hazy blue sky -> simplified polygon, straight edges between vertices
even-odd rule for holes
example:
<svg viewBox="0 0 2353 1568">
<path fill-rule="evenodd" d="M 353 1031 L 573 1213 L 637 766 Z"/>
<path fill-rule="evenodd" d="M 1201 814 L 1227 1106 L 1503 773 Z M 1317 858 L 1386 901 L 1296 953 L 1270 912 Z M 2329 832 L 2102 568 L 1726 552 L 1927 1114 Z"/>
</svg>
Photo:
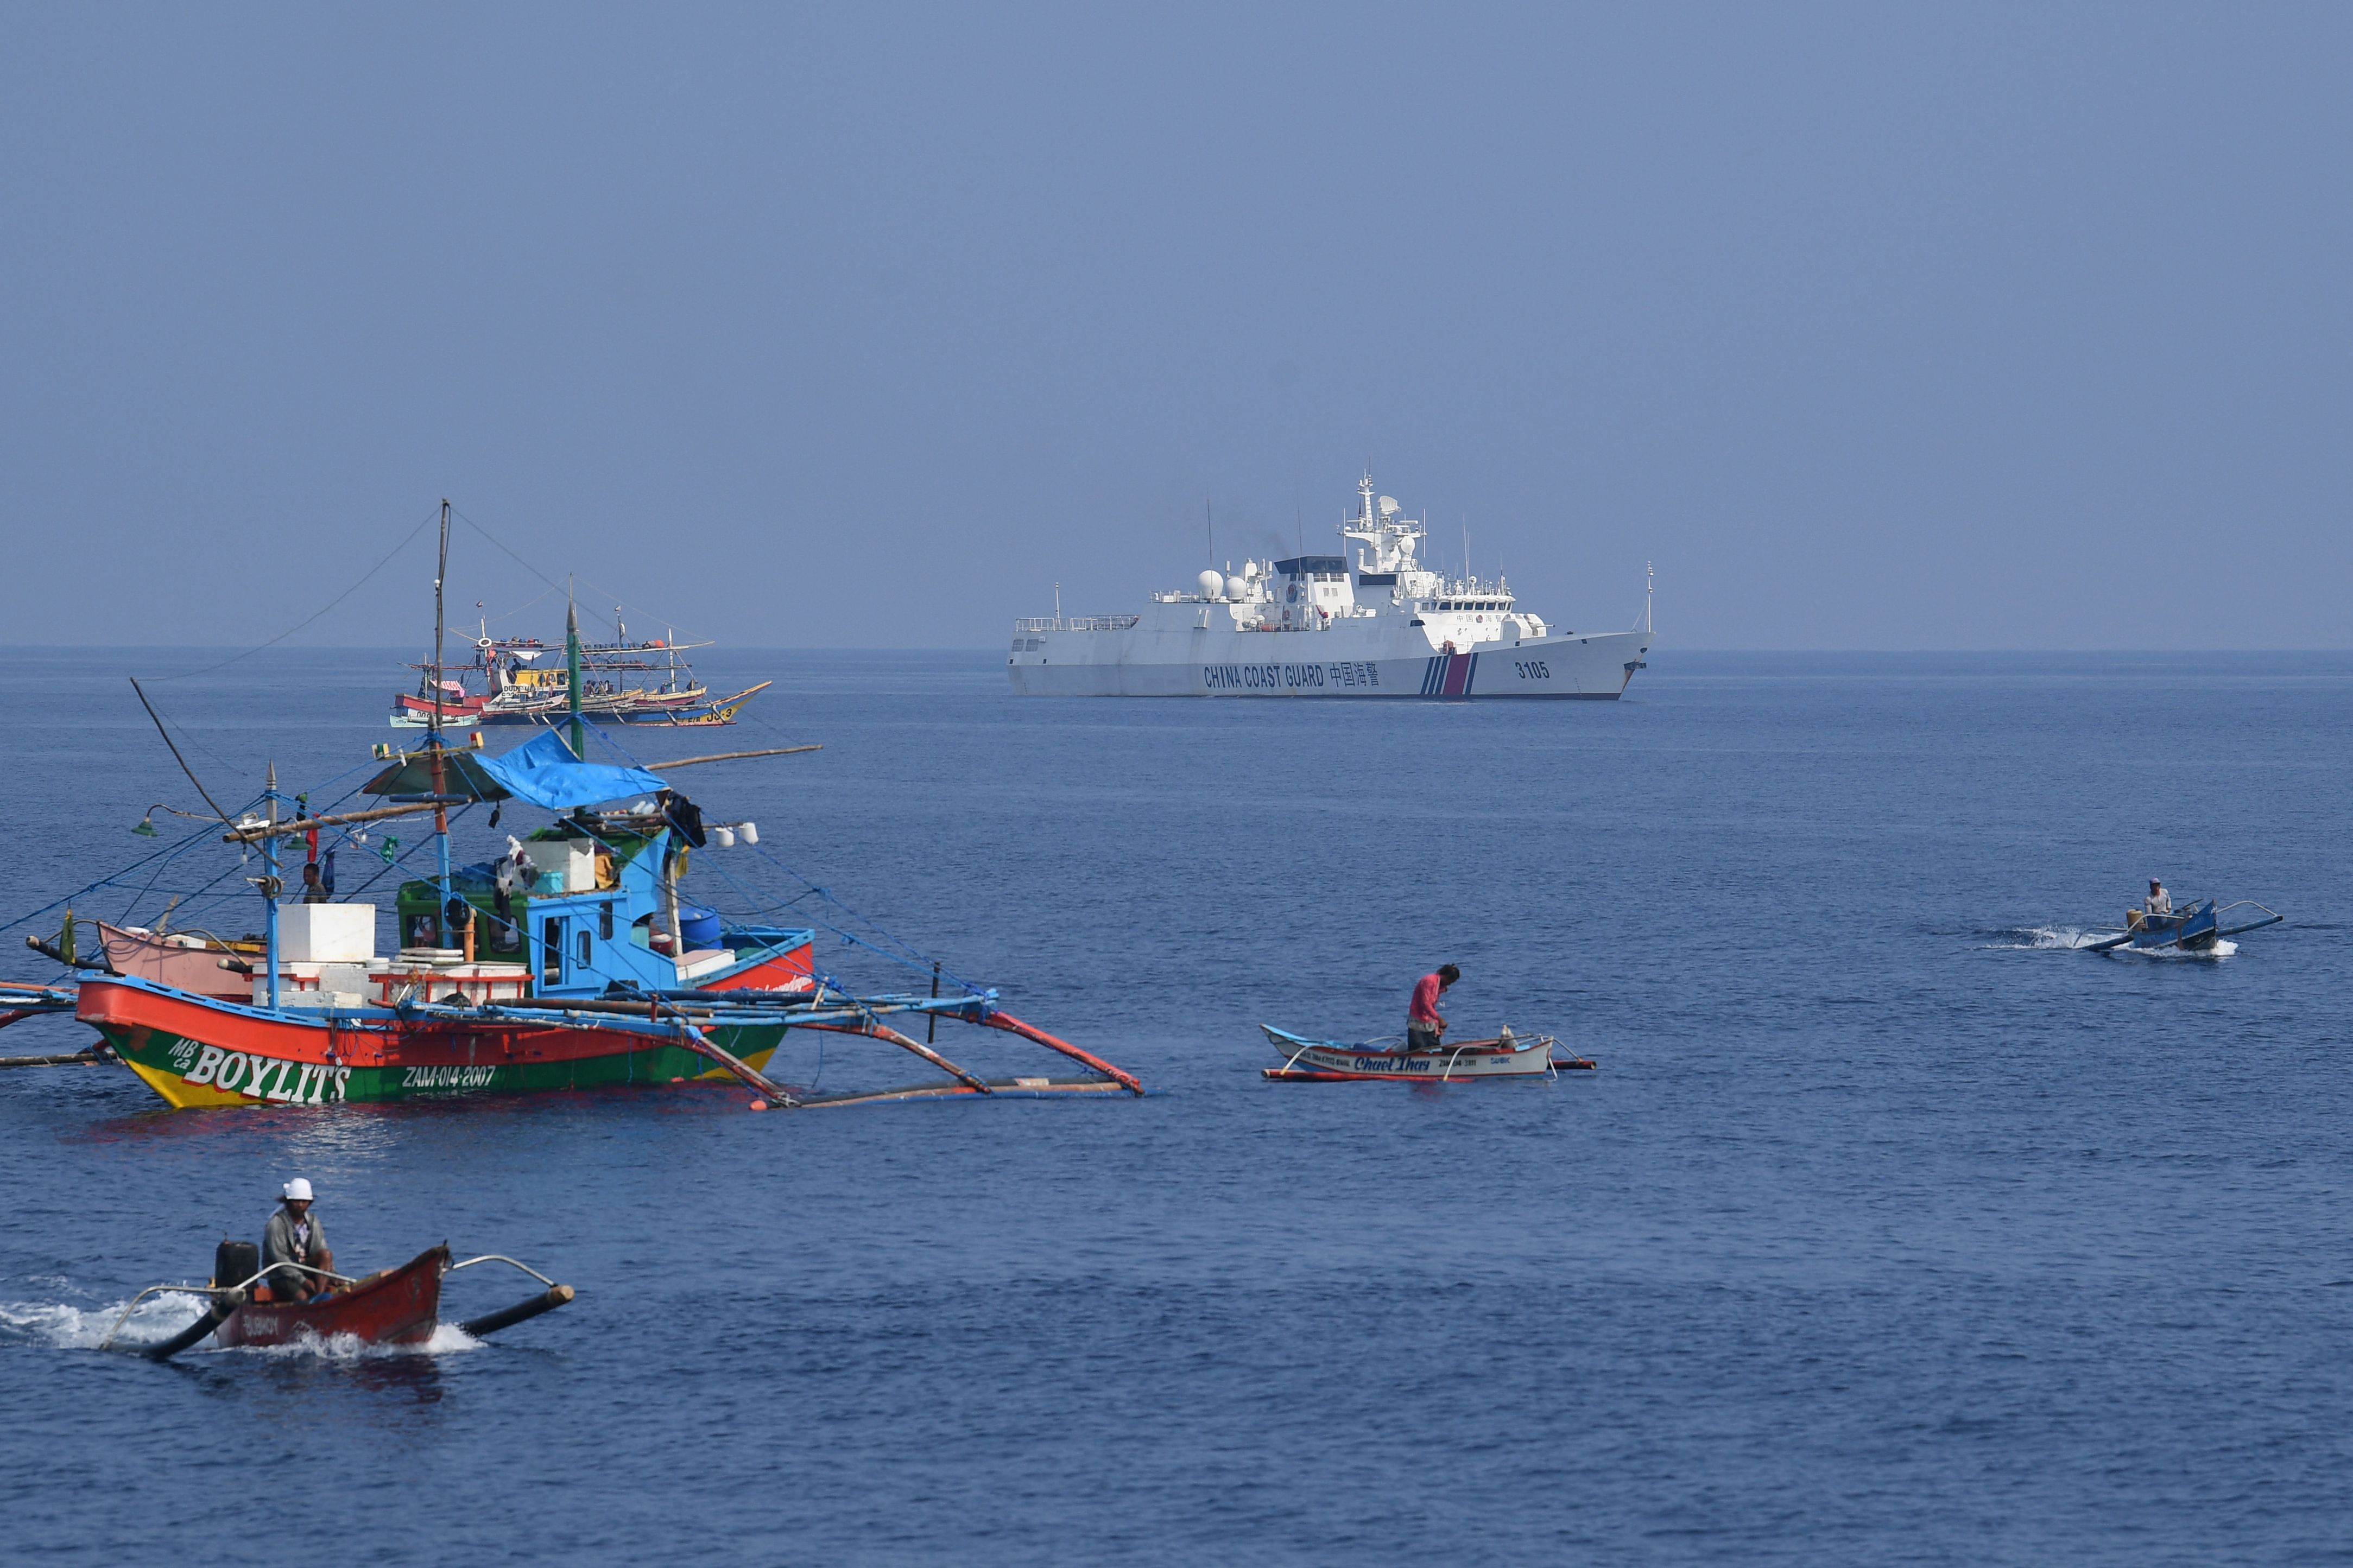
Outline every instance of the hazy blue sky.
<svg viewBox="0 0 2353 1568">
<path fill-rule="evenodd" d="M 1216 503 L 1219 558 L 1328 544 L 1363 466 L 1483 572 L 1501 564 L 1531 605 L 1575 626 L 1630 623 L 1655 560 L 1662 642 L 1709 647 L 2345 647 L 2353 644 L 2347 437 L 2353 7 L 2107 5 L 953 8 L 17 6 L 0 18 L 8 621 L 0 641 L 248 643 L 279 633 L 344 589 L 446 496 L 537 565 L 735 645 L 989 646 L 1020 613 L 1123 610 L 1204 564 L 1203 502 Z M 424 539 L 301 640 L 390 646 L 425 634 L 431 566 Z M 510 611 L 539 589 L 519 566 L 460 529 L 452 603 Z M 561 626 L 543 604 L 516 630 Z"/>
</svg>

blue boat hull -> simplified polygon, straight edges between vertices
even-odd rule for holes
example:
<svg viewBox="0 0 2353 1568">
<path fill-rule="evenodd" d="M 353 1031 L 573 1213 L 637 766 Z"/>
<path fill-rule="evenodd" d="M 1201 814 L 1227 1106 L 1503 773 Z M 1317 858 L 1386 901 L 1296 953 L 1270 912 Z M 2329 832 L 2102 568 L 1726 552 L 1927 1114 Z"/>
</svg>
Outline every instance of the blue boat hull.
<svg viewBox="0 0 2353 1568">
<path fill-rule="evenodd" d="M 2219 932 L 2215 900 L 2206 898 L 2174 914 L 2144 916 L 2132 931 L 2130 945 L 2137 949 L 2176 948 L 2196 950 L 2212 945 Z"/>
</svg>

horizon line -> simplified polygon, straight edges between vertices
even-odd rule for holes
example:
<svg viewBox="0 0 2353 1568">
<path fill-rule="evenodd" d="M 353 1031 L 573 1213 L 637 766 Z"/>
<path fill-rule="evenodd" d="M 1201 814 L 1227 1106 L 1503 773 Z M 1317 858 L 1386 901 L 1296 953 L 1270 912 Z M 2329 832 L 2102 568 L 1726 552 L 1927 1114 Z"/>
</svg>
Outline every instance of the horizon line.
<svg viewBox="0 0 2353 1568">
<path fill-rule="evenodd" d="M 2112 646 L 1889 647 L 1772 647 L 1727 645 L 1652 647 L 1651 654 L 1762 655 L 1955 656 L 2094 655 L 2166 656 L 2353 653 L 2353 645 L 2189 646 L 2168 647 Z M 410 655 L 415 649 L 403 645 L 343 643 L 269 646 L 247 649 L 243 655 L 235 655 L 239 645 L 189 642 L 123 643 L 0 643 L 0 651 L 60 653 L 83 652 L 185 652 L 252 658 L 267 653 L 352 653 Z M 783 653 L 992 654 L 1001 651 L 995 643 L 984 645 L 875 645 L 737 644 L 726 646 L 725 653 Z"/>
</svg>

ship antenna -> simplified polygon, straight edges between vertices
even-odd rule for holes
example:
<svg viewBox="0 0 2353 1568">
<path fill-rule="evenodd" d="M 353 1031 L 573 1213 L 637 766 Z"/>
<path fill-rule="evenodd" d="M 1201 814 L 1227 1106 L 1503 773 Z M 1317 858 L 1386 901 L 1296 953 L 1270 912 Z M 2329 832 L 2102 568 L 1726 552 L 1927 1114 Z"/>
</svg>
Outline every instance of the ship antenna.
<svg viewBox="0 0 2353 1568">
<path fill-rule="evenodd" d="M 1646 637 L 1653 631 L 1651 607 L 1654 586 L 1654 564 L 1646 561 L 1646 586 L 1644 628 Z"/>
<path fill-rule="evenodd" d="M 1211 565 L 1215 563 L 1213 503 L 1205 497 L 1205 516 L 1207 520 L 1208 555 Z"/>
<path fill-rule="evenodd" d="M 1060 595 L 1060 584 L 1057 580 L 1053 585 L 1055 597 L 1056 625 L 1056 630 L 1066 629 L 1061 626 L 1062 616 L 1061 605 Z"/>
</svg>

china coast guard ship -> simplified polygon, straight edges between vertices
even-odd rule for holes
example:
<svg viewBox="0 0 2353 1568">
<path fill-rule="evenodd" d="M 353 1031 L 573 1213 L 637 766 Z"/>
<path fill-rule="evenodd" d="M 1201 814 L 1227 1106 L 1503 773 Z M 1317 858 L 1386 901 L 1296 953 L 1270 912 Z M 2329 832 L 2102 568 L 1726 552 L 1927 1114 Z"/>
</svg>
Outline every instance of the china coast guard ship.
<svg viewBox="0 0 2353 1568">
<path fill-rule="evenodd" d="M 1360 482 L 1360 508 L 1338 531 L 1359 545 L 1354 568 L 1343 555 L 1305 555 L 1269 562 L 1247 561 L 1238 575 L 1203 570 L 1195 592 L 1155 593 L 1143 615 L 1018 618 L 1008 659 L 1016 694 L 1077 696 L 1183 696 L 1618 699 L 1643 662 L 1651 641 L 1647 590 L 1641 627 L 1600 633 L 1556 629 L 1518 604 L 1504 579 L 1447 578 L 1418 561 L 1426 521 L 1402 516 L 1396 499 L 1377 493 L 1369 474 Z"/>
</svg>

